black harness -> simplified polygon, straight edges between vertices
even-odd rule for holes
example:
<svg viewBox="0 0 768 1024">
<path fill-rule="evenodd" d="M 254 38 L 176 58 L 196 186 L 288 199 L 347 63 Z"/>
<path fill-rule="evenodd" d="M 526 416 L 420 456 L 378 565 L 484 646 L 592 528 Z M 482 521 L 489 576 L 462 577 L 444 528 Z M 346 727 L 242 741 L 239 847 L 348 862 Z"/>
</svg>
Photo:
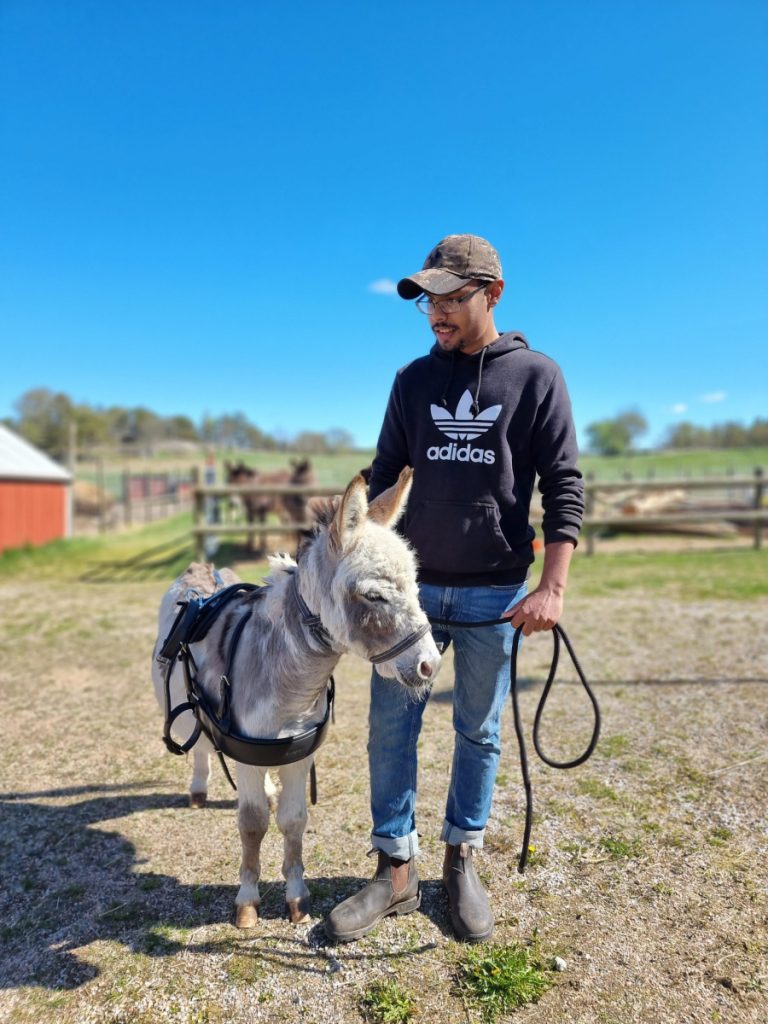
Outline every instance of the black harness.
<svg viewBox="0 0 768 1024">
<path fill-rule="evenodd" d="M 253 603 L 266 593 L 268 585 L 237 583 L 205 597 L 194 591 L 188 593 L 157 656 L 158 662 L 165 664 L 164 689 L 165 718 L 163 740 L 169 751 L 178 755 L 187 753 L 203 733 L 210 741 L 233 788 L 237 788 L 224 760 L 224 755 L 240 763 L 264 767 L 276 767 L 300 761 L 312 755 L 324 741 L 333 715 L 336 682 L 331 674 L 327 683 L 325 716 L 318 724 L 298 734 L 280 738 L 249 738 L 235 731 L 231 719 L 231 687 L 232 671 L 240 637 L 254 610 Z M 198 668 L 189 646 L 204 639 L 219 615 L 235 600 L 246 596 L 251 601 L 239 618 L 232 632 L 226 670 L 220 678 L 218 705 L 214 707 L 197 679 Z M 342 653 L 333 646 L 333 639 L 323 625 L 319 616 L 311 612 L 299 591 L 297 573 L 294 568 L 290 585 L 301 623 L 324 653 Z M 432 628 L 426 623 L 383 652 L 369 657 L 372 664 L 379 664 L 395 657 L 420 640 Z M 183 665 L 187 700 L 172 708 L 170 693 L 171 676 L 176 660 Z M 193 732 L 182 745 L 172 738 L 171 729 L 174 722 L 184 711 L 191 711 L 196 720 Z M 311 768 L 311 798 L 313 805 L 317 798 L 314 762 Z"/>
</svg>

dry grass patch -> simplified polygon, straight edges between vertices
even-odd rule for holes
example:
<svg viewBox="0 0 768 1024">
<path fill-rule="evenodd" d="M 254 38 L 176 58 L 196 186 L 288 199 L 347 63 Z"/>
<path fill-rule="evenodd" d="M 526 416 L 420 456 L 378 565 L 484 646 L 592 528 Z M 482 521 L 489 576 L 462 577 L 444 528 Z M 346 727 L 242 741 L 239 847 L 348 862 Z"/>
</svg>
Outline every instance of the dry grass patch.
<svg viewBox="0 0 768 1024">
<path fill-rule="evenodd" d="M 369 667 L 350 657 L 339 666 L 337 723 L 318 758 L 320 804 L 311 814 L 305 857 L 314 915 L 309 926 L 294 929 L 283 916 L 282 849 L 274 827 L 264 846 L 264 916 L 253 932 L 238 933 L 230 923 L 240 855 L 233 796 L 218 770 L 212 778 L 210 807 L 194 813 L 185 806 L 187 763 L 166 753 L 148 673 L 157 606 L 167 581 L 86 584 L 17 576 L 0 583 L 0 684 L 4 699 L 0 849 L 0 1020 L 5 1024 L 85 1024 L 291 1021 L 354 1024 L 376 1011 L 362 1002 L 370 991 L 400 993 L 414 1021 L 479 1019 L 457 980 L 466 951 L 452 939 L 441 882 L 442 845 L 439 840 L 451 752 L 449 656 L 425 716 L 420 752 L 421 909 L 404 919 L 388 919 L 358 943 L 332 948 L 322 932 L 322 916 L 370 877 L 366 736 Z M 501 1011 L 500 1020 L 517 1013 L 530 1024 L 675 1024 L 720 1021 L 761 1024 L 768 1018 L 765 848 L 768 838 L 765 813 L 768 652 L 763 639 L 768 600 L 663 600 L 637 584 L 607 598 L 578 590 L 578 567 L 565 625 L 601 702 L 605 735 L 590 763 L 572 772 L 555 772 L 532 758 L 535 850 L 524 878 L 516 870 L 525 809 L 510 713 L 505 713 L 503 762 L 484 851 L 477 859 L 498 915 L 494 946 L 518 950 L 534 934 L 542 950 L 559 950 L 568 967 L 535 1003 Z M 541 730 L 546 751 L 563 759 L 582 750 L 589 733 L 588 703 L 564 664 Z M 521 705 L 529 729 L 552 647 L 546 637 L 525 643 Z M 552 981 L 546 954 L 539 968 Z"/>
</svg>

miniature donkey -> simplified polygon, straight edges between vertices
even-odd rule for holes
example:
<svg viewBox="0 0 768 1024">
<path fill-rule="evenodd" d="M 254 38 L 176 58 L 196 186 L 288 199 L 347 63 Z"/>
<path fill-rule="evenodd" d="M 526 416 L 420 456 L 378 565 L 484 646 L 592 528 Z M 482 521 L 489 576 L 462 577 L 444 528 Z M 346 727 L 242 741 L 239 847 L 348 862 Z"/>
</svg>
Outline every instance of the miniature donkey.
<svg viewBox="0 0 768 1024">
<path fill-rule="evenodd" d="M 328 679 L 343 652 L 351 651 L 376 663 L 380 674 L 398 680 L 406 690 L 417 692 L 430 687 L 441 661 L 419 602 L 414 556 L 404 540 L 392 529 L 404 508 L 411 482 L 411 469 L 405 469 L 395 485 L 368 504 L 364 479 L 356 476 L 341 498 L 313 499 L 312 510 L 318 520 L 314 535 L 300 551 L 297 564 L 286 556 L 272 557 L 267 589 L 257 601 L 246 593 L 226 607 L 201 643 L 190 644 L 201 688 L 215 699 L 222 675 L 231 670 L 231 719 L 240 735 L 261 739 L 296 735 L 324 718 Z M 237 763 L 238 821 L 242 845 L 241 882 L 236 898 L 236 926 L 254 927 L 258 920 L 259 902 L 260 848 L 268 826 L 272 788 L 266 768 Z M 275 768 L 282 784 L 275 816 L 284 840 L 283 870 L 288 914 L 295 924 L 309 919 L 310 900 L 303 876 L 302 843 L 307 818 L 306 785 L 313 757 Z M 208 595 L 216 590 L 212 567 L 193 563 L 164 596 L 160 611 L 156 656 L 174 619 L 177 605 L 191 591 Z M 203 807 L 207 792 L 212 744 L 203 734 L 194 747 L 190 805 Z M 228 666 L 228 638 L 249 600 L 253 611 L 244 628 L 232 664 Z M 182 743 L 191 735 L 195 723 L 191 711 L 184 711 L 173 726 Z M 171 697 L 177 705 L 186 698 L 180 666 L 174 666 L 171 677 Z M 155 692 L 162 707 L 164 700 L 163 672 L 156 659 L 152 662 Z M 319 617 L 327 642 L 321 644 L 300 608 Z M 218 575 L 227 585 L 239 581 L 229 569 Z"/>
</svg>

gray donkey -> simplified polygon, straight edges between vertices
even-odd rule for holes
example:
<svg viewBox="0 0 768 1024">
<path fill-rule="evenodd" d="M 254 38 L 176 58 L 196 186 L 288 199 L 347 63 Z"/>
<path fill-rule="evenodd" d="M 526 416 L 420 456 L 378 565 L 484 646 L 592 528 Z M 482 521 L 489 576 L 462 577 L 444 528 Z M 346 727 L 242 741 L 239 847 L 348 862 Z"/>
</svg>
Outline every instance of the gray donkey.
<svg viewBox="0 0 768 1024">
<path fill-rule="evenodd" d="M 431 685 L 441 661 L 419 602 L 414 555 L 404 540 L 392 530 L 406 504 L 412 472 L 406 468 L 395 485 L 368 504 L 364 479 L 356 476 L 341 498 L 313 499 L 312 508 L 318 523 L 313 537 L 299 553 L 298 564 L 286 556 L 273 556 L 266 590 L 257 598 L 245 592 L 227 605 L 202 641 L 190 645 L 199 685 L 211 703 L 218 701 L 224 673 L 231 681 L 230 720 L 240 736 L 262 739 L 296 736 L 322 721 L 327 709 L 327 682 L 341 655 L 349 650 L 376 663 L 381 675 L 398 679 L 407 691 L 421 691 Z M 240 887 L 236 897 L 236 926 L 255 927 L 259 908 L 260 847 L 267 830 L 273 788 L 266 768 L 237 762 L 238 822 L 242 845 Z M 291 921 L 299 924 L 309 918 L 310 903 L 302 859 L 302 842 L 307 819 L 306 784 L 313 756 L 275 768 L 281 783 L 275 818 L 284 839 L 283 875 L 286 881 L 286 904 Z M 218 589 L 212 567 L 193 563 L 172 585 L 161 604 L 152 675 L 158 700 L 164 707 L 164 672 L 156 658 L 174 621 L 178 603 L 191 593 L 206 596 Z M 193 746 L 193 770 L 190 788 L 190 806 L 203 807 L 206 799 L 213 746 L 205 734 Z M 181 665 L 175 663 L 169 680 L 173 707 L 184 702 L 186 693 Z M 196 722 L 188 709 L 174 721 L 174 733 L 183 743 L 191 736 Z M 248 606 L 251 612 L 232 657 L 231 638 Z M 216 574 L 227 585 L 239 582 L 229 569 Z"/>
</svg>

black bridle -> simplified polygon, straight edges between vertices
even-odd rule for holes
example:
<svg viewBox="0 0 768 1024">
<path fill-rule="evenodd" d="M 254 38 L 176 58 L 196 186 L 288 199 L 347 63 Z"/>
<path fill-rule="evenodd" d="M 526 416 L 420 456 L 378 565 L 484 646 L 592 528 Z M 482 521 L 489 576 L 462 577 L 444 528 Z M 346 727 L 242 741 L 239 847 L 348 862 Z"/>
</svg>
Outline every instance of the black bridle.
<svg viewBox="0 0 768 1024">
<path fill-rule="evenodd" d="M 333 646 L 333 639 L 327 629 L 323 626 L 320 616 L 311 612 L 300 593 L 298 583 L 298 574 L 294 569 L 293 573 L 292 588 L 295 600 L 299 610 L 302 623 L 309 631 L 319 645 L 330 652 L 335 650 Z M 405 638 L 379 654 L 368 656 L 368 661 L 375 665 L 381 664 L 394 658 L 408 649 L 422 639 L 431 628 L 430 622 L 426 620 L 422 626 L 408 634 Z"/>
</svg>

